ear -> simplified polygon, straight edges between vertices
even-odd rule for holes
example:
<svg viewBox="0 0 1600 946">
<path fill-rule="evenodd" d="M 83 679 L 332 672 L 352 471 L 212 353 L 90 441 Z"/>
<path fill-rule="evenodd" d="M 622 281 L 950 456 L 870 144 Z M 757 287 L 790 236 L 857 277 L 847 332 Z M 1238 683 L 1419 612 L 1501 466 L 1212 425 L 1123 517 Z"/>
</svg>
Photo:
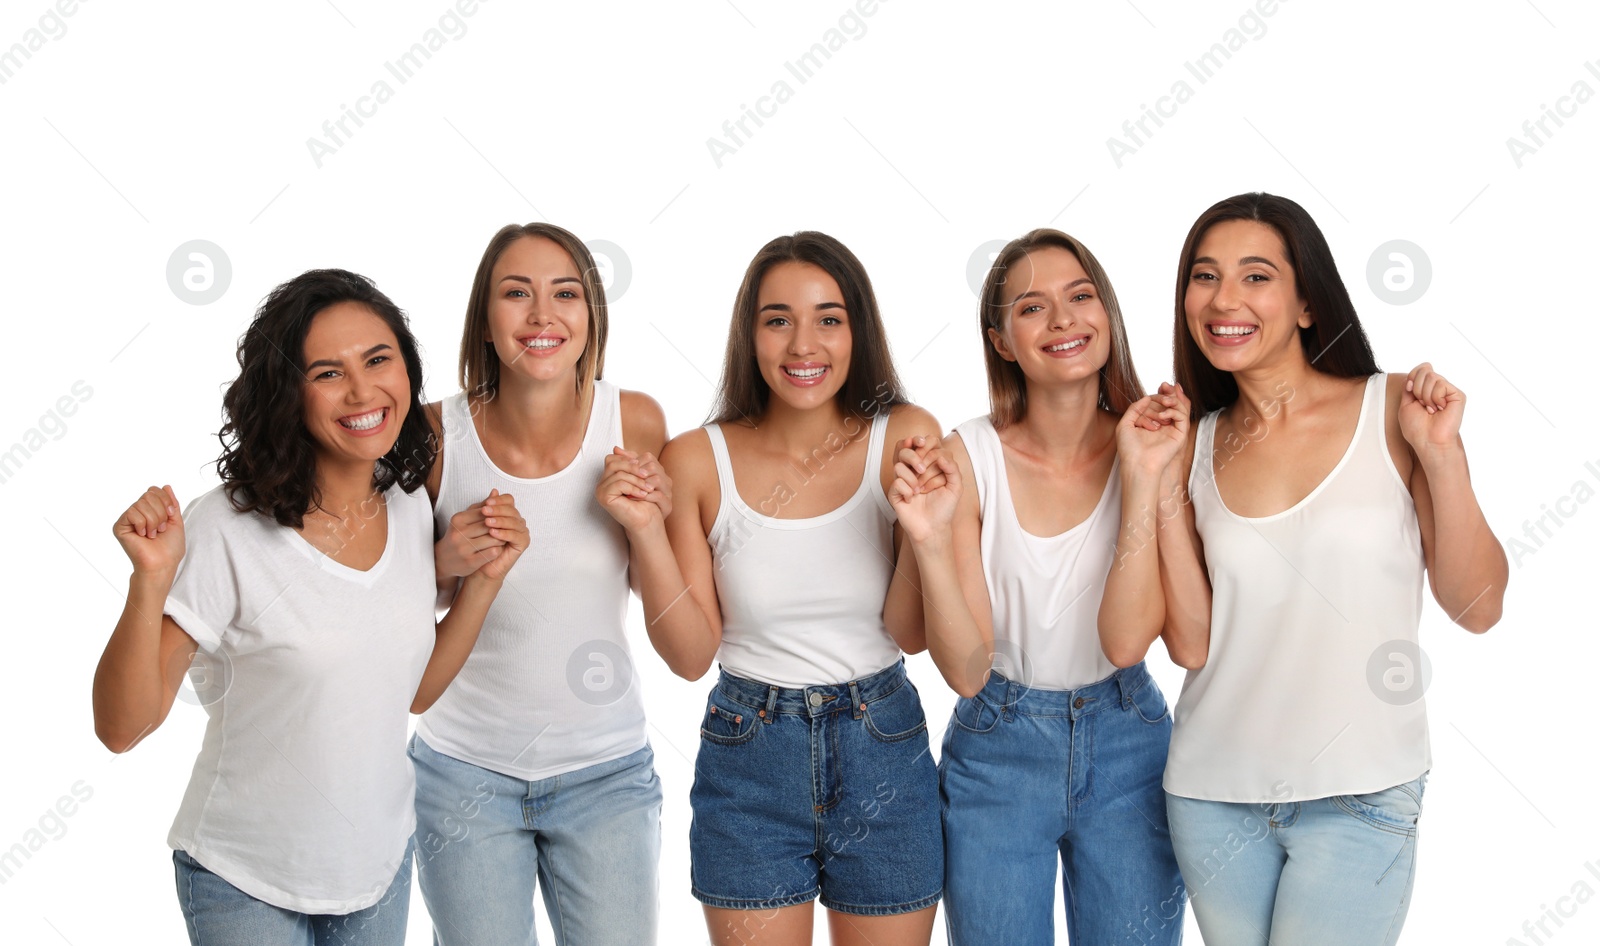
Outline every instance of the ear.
<svg viewBox="0 0 1600 946">
<path fill-rule="evenodd" d="M 1003 360 L 1013 362 L 1017 360 L 1014 353 L 1003 335 L 995 329 L 987 328 L 986 334 L 991 344 Z"/>
<path fill-rule="evenodd" d="M 1309 304 L 1303 304 L 1303 308 L 1296 322 L 1300 328 L 1309 328 L 1314 324 L 1316 320 L 1311 312 Z"/>
</svg>

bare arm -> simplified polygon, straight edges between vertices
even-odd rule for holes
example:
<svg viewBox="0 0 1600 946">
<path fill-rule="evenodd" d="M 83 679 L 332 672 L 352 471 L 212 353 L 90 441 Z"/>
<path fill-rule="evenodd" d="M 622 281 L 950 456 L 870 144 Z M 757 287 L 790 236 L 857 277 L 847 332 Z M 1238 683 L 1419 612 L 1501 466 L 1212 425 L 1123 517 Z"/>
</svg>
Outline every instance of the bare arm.
<svg viewBox="0 0 1600 946">
<path fill-rule="evenodd" d="M 897 524 L 893 547 L 894 571 L 885 600 L 883 617 L 886 629 L 903 652 L 910 654 L 920 653 L 927 648 L 922 587 L 923 581 L 909 543 L 901 534 L 901 529 Z M 880 473 L 881 487 L 893 508 L 897 456 L 909 441 L 921 437 L 928 444 L 938 444 L 940 439 L 937 421 L 926 411 L 912 405 L 899 405 L 893 409 L 888 421 Z M 928 485 L 929 477 L 921 477 L 924 486 Z"/>
<path fill-rule="evenodd" d="M 1185 445 L 1163 471 L 1158 508 L 1158 543 L 1160 572 L 1166 607 L 1161 636 L 1174 663 L 1191 670 L 1202 668 L 1208 658 L 1212 596 L 1202 543 L 1195 523 L 1193 502 L 1190 493 L 1190 472 L 1194 458 L 1196 430 L 1192 424 L 1185 433 Z M 1163 384 L 1160 389 L 1161 396 L 1174 398 L 1182 411 L 1188 415 L 1191 406 L 1179 387 Z"/>
<path fill-rule="evenodd" d="M 183 524 L 176 499 L 169 488 L 151 488 L 118 519 L 112 530 L 134 564 L 125 605 L 95 671 L 92 694 L 96 736 L 114 753 L 126 752 L 159 726 L 168 715 L 198 645 L 163 609 L 184 552 Z"/>
<path fill-rule="evenodd" d="M 1509 570 L 1504 550 L 1487 523 L 1472 488 L 1464 446 L 1458 433 L 1466 395 L 1425 364 L 1417 366 L 1401 383 L 1391 375 L 1390 387 L 1403 386 L 1393 413 L 1414 458 L 1408 485 L 1415 505 L 1430 586 L 1435 599 L 1455 623 L 1475 633 L 1483 633 L 1500 620 Z"/>
<path fill-rule="evenodd" d="M 672 439 L 663 449 L 660 463 L 674 490 L 670 513 L 633 540 L 639 555 L 652 558 L 642 571 L 641 586 L 648 632 L 653 645 L 673 672 L 688 680 L 697 680 L 711 668 L 721 641 L 722 619 L 715 587 L 713 560 L 708 537 L 720 500 L 717 474 L 708 436 L 697 428 Z"/>
<path fill-rule="evenodd" d="M 953 435 L 944 441 L 942 455 L 934 461 L 945 477 L 939 487 L 917 491 L 917 472 L 902 465 L 891 497 L 900 518 L 902 532 L 908 537 L 921 580 L 924 627 L 928 651 L 948 684 L 961 696 L 970 697 L 980 691 L 988 679 L 993 653 L 992 612 L 982 568 L 980 540 L 981 522 L 970 458 L 959 436 Z"/>
</svg>

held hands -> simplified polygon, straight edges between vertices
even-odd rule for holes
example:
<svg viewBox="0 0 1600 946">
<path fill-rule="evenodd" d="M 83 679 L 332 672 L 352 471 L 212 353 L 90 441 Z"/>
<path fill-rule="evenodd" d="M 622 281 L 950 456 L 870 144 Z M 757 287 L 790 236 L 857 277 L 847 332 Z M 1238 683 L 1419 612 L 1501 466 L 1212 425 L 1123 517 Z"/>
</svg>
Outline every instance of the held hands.
<svg viewBox="0 0 1600 946">
<path fill-rule="evenodd" d="M 1155 394 L 1149 395 L 1131 404 L 1118 423 L 1116 434 L 1118 454 L 1125 468 L 1131 471 L 1158 477 L 1181 455 L 1188 435 L 1190 411 L 1190 403 L 1178 385 L 1163 383 Z"/>
<path fill-rule="evenodd" d="M 901 526 L 912 541 L 919 544 L 938 536 L 948 536 L 961 492 L 961 478 L 956 464 L 941 450 L 938 442 L 929 442 L 924 436 L 903 440 L 896 449 L 895 477 L 890 489 L 890 501 Z"/>
<path fill-rule="evenodd" d="M 654 524 L 663 523 L 671 511 L 672 482 L 656 457 L 650 452 L 639 453 L 615 446 L 613 452 L 605 458 L 603 476 L 596 490 L 596 500 L 628 533 L 640 533 Z"/>
<path fill-rule="evenodd" d="M 152 486 L 119 517 L 113 527 L 113 534 L 132 562 L 136 574 L 174 574 L 185 553 L 184 529 L 178 501 L 170 485 L 159 488 Z"/>
<path fill-rule="evenodd" d="M 1399 422 L 1402 434 L 1407 443 L 1420 455 L 1424 450 L 1455 447 L 1459 442 L 1459 432 L 1466 399 L 1466 394 L 1434 371 L 1431 364 L 1425 362 L 1417 366 L 1409 373 L 1399 407 Z"/>
<path fill-rule="evenodd" d="M 475 574 L 489 580 L 503 580 L 520 555 L 529 546 L 530 536 L 526 523 L 517 510 L 512 496 L 491 489 L 489 496 L 452 516 L 446 534 L 435 543 L 435 568 L 440 577 L 464 577 Z"/>
</svg>

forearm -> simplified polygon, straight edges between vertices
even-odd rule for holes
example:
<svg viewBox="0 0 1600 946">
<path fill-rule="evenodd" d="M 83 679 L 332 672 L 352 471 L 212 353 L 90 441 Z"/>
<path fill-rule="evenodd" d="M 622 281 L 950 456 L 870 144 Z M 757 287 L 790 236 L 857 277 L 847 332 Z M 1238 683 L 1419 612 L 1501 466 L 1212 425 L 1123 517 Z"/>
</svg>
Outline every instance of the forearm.
<svg viewBox="0 0 1600 946">
<path fill-rule="evenodd" d="M 125 605 L 96 669 L 93 685 L 93 710 L 97 737 L 114 752 L 123 752 L 160 724 L 170 703 L 161 655 L 162 623 L 166 598 L 173 582 L 173 574 L 144 575 L 133 573 Z"/>
<path fill-rule="evenodd" d="M 414 715 L 424 712 L 440 697 L 466 661 L 476 642 L 489 609 L 503 584 L 503 579 L 491 579 L 475 574 L 463 579 L 449 612 L 436 626 L 436 640 L 410 710 Z"/>
<path fill-rule="evenodd" d="M 1125 469 L 1121 477 L 1122 506 L 1119 532 L 1113 559 L 1105 584 L 1097 621 L 1102 650 L 1117 667 L 1133 666 L 1143 659 L 1149 647 L 1160 634 L 1165 616 L 1165 606 L 1157 546 L 1157 515 L 1158 478 Z"/>
<path fill-rule="evenodd" d="M 1500 620 L 1509 571 L 1504 550 L 1484 517 L 1472 488 L 1465 453 L 1458 443 L 1453 448 L 1418 451 L 1431 498 L 1434 559 L 1431 578 L 1435 597 L 1455 622 L 1479 634 Z"/>
<path fill-rule="evenodd" d="M 943 536 L 913 546 L 923 589 L 922 604 L 927 650 L 949 686 L 962 696 L 971 697 L 981 690 L 987 680 L 991 664 L 992 641 L 977 623 L 964 594 L 950 538 Z"/>
<path fill-rule="evenodd" d="M 886 628 L 902 651 L 909 654 L 919 653 L 927 649 L 925 606 L 920 572 L 914 552 L 908 548 L 909 544 L 903 533 L 896 530 L 900 538 L 896 546 L 896 561 L 894 571 L 886 597 L 883 617 Z"/>
<path fill-rule="evenodd" d="M 653 647 L 674 673 L 688 680 L 698 680 L 712 665 L 720 640 L 685 580 L 662 523 L 656 522 L 640 533 L 629 533 L 631 574 L 642 602 L 647 631 Z"/>
<path fill-rule="evenodd" d="M 1201 549 L 1192 523 L 1193 507 L 1181 484 L 1163 485 L 1163 497 L 1158 516 L 1158 535 L 1159 569 L 1166 607 L 1161 636 L 1174 663 L 1187 669 L 1199 669 L 1208 658 L 1212 592 Z"/>
</svg>

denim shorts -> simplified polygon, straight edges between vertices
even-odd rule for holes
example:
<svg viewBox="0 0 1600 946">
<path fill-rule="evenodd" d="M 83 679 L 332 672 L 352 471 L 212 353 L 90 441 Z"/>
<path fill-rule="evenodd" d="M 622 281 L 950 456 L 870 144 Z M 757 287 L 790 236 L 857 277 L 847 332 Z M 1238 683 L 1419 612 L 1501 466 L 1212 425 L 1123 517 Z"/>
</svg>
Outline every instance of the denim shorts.
<svg viewBox="0 0 1600 946">
<path fill-rule="evenodd" d="M 942 893 L 944 860 L 938 780 L 919 696 L 900 662 L 855 682 L 785 689 L 722 672 L 708 700 L 690 798 L 692 813 L 690 835 L 692 894 L 705 905 L 725 909 L 768 910 L 818 899 L 830 910 L 858 915 L 893 915 L 933 907 Z"/>
</svg>

